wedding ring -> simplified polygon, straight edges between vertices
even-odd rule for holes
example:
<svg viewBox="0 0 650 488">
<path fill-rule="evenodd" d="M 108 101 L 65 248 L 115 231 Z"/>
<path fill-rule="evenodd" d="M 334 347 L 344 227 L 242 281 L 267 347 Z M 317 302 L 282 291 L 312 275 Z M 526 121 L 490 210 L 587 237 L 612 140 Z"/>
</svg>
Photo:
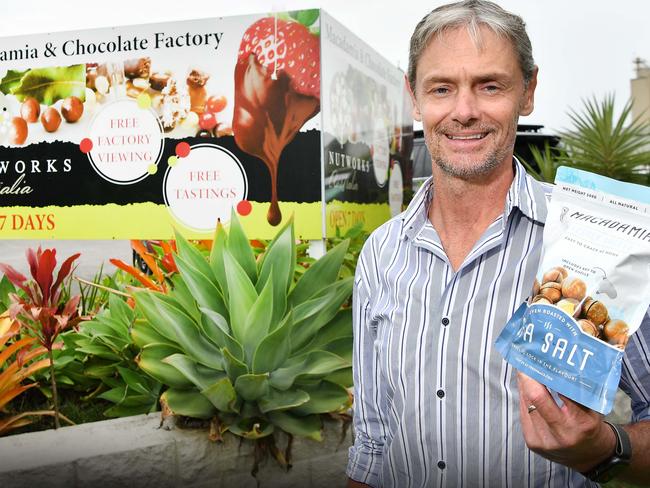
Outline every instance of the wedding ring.
<svg viewBox="0 0 650 488">
<path fill-rule="evenodd" d="M 532 405 L 528 405 L 527 410 L 529 414 L 530 414 L 536 410 L 537 410 L 537 407 L 535 405 L 531 404 Z"/>
</svg>

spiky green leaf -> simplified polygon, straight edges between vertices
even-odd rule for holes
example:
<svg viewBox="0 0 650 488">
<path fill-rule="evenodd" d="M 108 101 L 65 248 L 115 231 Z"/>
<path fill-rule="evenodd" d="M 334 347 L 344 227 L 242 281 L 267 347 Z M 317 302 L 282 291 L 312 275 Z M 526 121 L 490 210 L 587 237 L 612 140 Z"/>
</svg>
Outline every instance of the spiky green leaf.
<svg viewBox="0 0 650 488">
<path fill-rule="evenodd" d="M 348 300 L 352 292 L 353 278 L 347 278 L 336 282 L 326 287 L 313 298 L 295 307 L 294 312 L 294 334 L 292 337 L 292 342 L 294 350 L 298 350 L 312 339 L 322 327 L 335 317 L 342 304 Z"/>
<path fill-rule="evenodd" d="M 123 333 L 127 333 L 129 325 L 134 321 L 134 312 L 126 303 L 122 298 L 114 294 L 109 294 L 109 305 L 108 309 L 110 312 L 111 318 L 115 319 L 116 323 L 121 325 L 121 329 Z"/>
<path fill-rule="evenodd" d="M 309 402 L 310 396 L 304 390 L 296 389 L 285 390 L 285 391 L 270 388 L 268 394 L 258 400 L 259 407 L 262 413 L 265 413 L 276 410 L 286 410 L 294 408 Z"/>
<path fill-rule="evenodd" d="M 248 368 L 246 364 L 236 357 L 230 352 L 228 348 L 223 348 L 222 352 L 224 359 L 224 364 L 225 370 L 232 382 L 235 382 L 238 377 L 248 373 Z"/>
<path fill-rule="evenodd" d="M 237 359 L 244 359 L 243 349 L 240 343 L 230 335 L 229 327 L 225 318 L 215 311 L 201 307 L 201 319 L 200 324 L 206 336 L 216 345 L 220 348 L 227 348 Z"/>
<path fill-rule="evenodd" d="M 220 412 L 230 412 L 235 413 L 239 412 L 239 400 L 236 392 L 229 378 L 224 377 L 205 388 L 201 390 L 201 394 L 207 398 Z"/>
<path fill-rule="evenodd" d="M 182 258 L 185 262 L 209 280 L 214 286 L 218 286 L 217 282 L 206 256 L 195 246 L 191 244 L 177 231 L 175 231 L 176 242 L 178 251 L 177 256 Z"/>
<path fill-rule="evenodd" d="M 162 362 L 162 360 L 171 355 L 179 353 L 179 350 L 171 347 L 160 345 L 149 345 L 144 348 L 136 360 L 139 367 L 153 378 L 170 387 L 183 388 L 188 388 L 194 385 L 181 373 L 174 367 L 168 364 Z"/>
<path fill-rule="evenodd" d="M 231 217 L 227 243 L 227 248 L 230 253 L 237 261 L 248 276 L 252 283 L 257 283 L 257 267 L 254 254 L 249 241 L 244 231 L 233 206 L 231 213 Z"/>
<path fill-rule="evenodd" d="M 226 248 L 228 237 L 221 223 L 219 223 L 216 229 L 210 256 L 209 260 L 211 268 L 217 280 L 217 282 L 225 302 L 228 306 L 228 287 L 224 262 L 223 253 Z"/>
<path fill-rule="evenodd" d="M 149 345 L 154 344 L 166 345 L 172 347 L 177 347 L 178 345 L 173 341 L 165 337 L 157 332 L 146 319 L 141 319 L 136 320 L 131 331 L 131 337 L 135 345 L 141 349 Z"/>
<path fill-rule="evenodd" d="M 246 374 L 238 377 L 235 383 L 235 389 L 237 392 L 244 400 L 253 401 L 263 397 L 268 393 L 269 389 L 268 374 Z"/>
<path fill-rule="evenodd" d="M 299 417 L 283 411 L 272 411 L 267 414 L 270 421 L 286 432 L 298 436 L 310 438 L 317 441 L 322 441 L 322 423 L 319 415 L 311 415 L 303 417 Z"/>
<path fill-rule="evenodd" d="M 339 339 L 346 338 L 350 339 L 350 345 L 352 342 L 352 309 L 343 309 L 338 311 L 332 320 L 331 320 L 319 330 L 312 340 L 307 343 L 300 350 L 295 352 L 296 355 L 316 349 L 325 349 L 328 344 Z"/>
<path fill-rule="evenodd" d="M 227 310 L 220 292 L 211 279 L 202 272 L 187 261 L 182 256 L 177 256 L 175 262 L 186 286 L 200 307 L 205 307 L 216 311 L 222 315 L 227 315 Z"/>
<path fill-rule="evenodd" d="M 130 369 L 118 366 L 117 368 L 118 372 L 125 382 L 127 386 L 136 392 L 146 395 L 150 394 L 150 388 L 147 384 L 147 379 L 141 374 L 143 373 L 138 373 Z"/>
<path fill-rule="evenodd" d="M 262 340 L 256 350 L 253 359 L 253 373 L 259 373 L 272 372 L 285 363 L 291 351 L 291 334 L 293 327 L 293 315 L 290 311 L 278 328 L 277 328 Z"/>
<path fill-rule="evenodd" d="M 352 367 L 340 369 L 323 377 L 322 380 L 337 384 L 345 388 L 351 388 L 353 385 L 353 380 Z"/>
<path fill-rule="evenodd" d="M 272 324 L 278 324 L 285 313 L 287 305 L 287 294 L 292 283 L 296 260 L 296 251 L 292 220 L 291 219 L 275 238 L 267 248 L 262 258 L 260 271 L 256 289 L 261 291 L 269 279 L 273 279 L 274 300 L 274 312 L 272 320 Z"/>
<path fill-rule="evenodd" d="M 240 344 L 244 344 L 246 336 L 246 321 L 248 314 L 258 297 L 255 288 L 243 269 L 226 249 L 223 254 L 229 292 L 229 300 L 230 324 L 233 336 Z"/>
<path fill-rule="evenodd" d="M 172 288 L 167 294 L 178 303 L 179 308 L 189 315 L 194 320 L 198 322 L 199 321 L 200 313 L 195 298 L 180 273 L 178 273 L 173 275 L 171 279 L 172 283 Z"/>
<path fill-rule="evenodd" d="M 326 375 L 343 368 L 351 366 L 349 362 L 333 353 L 326 351 L 316 350 L 291 359 L 287 362 L 285 366 L 272 372 L 269 380 L 272 387 L 282 390 L 286 390 L 292 386 L 299 375 Z"/>
<path fill-rule="evenodd" d="M 218 370 L 223 370 L 223 360 L 220 350 L 206 338 L 202 334 L 197 324 L 193 322 L 191 318 L 179 309 L 171 305 L 158 294 L 146 291 L 135 292 L 136 302 L 145 317 L 158 333 L 179 344 L 183 350 L 198 362 Z"/>
<path fill-rule="evenodd" d="M 253 356 L 259 344 L 268 334 L 273 316 L 273 280 L 268 280 L 266 285 L 262 290 L 248 313 L 243 333 L 243 343 L 245 354 L 249 364 L 253 363 Z"/>
<path fill-rule="evenodd" d="M 289 296 L 288 303 L 292 307 L 304 302 L 311 298 L 327 286 L 335 282 L 338 276 L 349 245 L 349 241 L 345 240 L 330 250 L 322 257 L 309 267 L 296 284 Z"/>
<path fill-rule="evenodd" d="M 216 412 L 216 408 L 206 397 L 197 391 L 187 390 L 182 390 L 171 388 L 163 393 L 160 400 L 162 405 L 166 405 L 173 414 L 203 419 L 210 419 Z"/>
<path fill-rule="evenodd" d="M 339 410 L 351 404 L 350 397 L 347 390 L 338 384 L 332 383 L 325 381 L 320 381 L 317 385 L 300 387 L 309 395 L 309 401 L 293 409 L 292 412 L 302 415 L 325 413 Z"/>
<path fill-rule="evenodd" d="M 225 377 L 225 373 L 220 371 L 212 370 L 208 373 L 204 370 L 199 369 L 198 364 L 193 359 L 186 355 L 182 354 L 173 354 L 163 359 L 162 362 L 171 365 L 176 369 L 199 389 L 202 390 L 207 388 Z"/>
</svg>

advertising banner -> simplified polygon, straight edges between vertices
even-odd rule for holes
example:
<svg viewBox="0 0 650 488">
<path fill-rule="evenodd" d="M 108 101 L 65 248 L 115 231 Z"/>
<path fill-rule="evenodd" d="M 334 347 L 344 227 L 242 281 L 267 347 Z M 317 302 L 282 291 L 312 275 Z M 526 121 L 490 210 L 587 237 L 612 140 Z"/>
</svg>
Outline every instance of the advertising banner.
<svg viewBox="0 0 650 488">
<path fill-rule="evenodd" d="M 361 221 L 368 228 L 373 229 L 401 211 L 404 203 L 408 203 L 410 192 L 404 193 L 405 188 L 411 189 L 412 170 L 411 153 L 413 136 L 411 106 L 403 72 L 392 65 L 351 32 L 326 13 L 321 13 L 322 61 L 322 83 L 324 194 L 326 205 L 326 235 L 333 236 L 338 228 L 344 230 Z"/>
<path fill-rule="evenodd" d="M 171 239 L 174 227 L 190 238 L 210 238 L 218 221 L 227 224 L 234 208 L 249 235 L 270 239 L 281 225 L 293 217 L 298 238 L 319 239 L 334 232 L 324 224 L 326 200 L 357 202 L 377 210 L 368 213 L 367 228 L 373 228 L 388 217 L 389 188 L 398 180 L 391 169 L 400 156 L 390 133 L 397 130 L 392 116 L 399 113 L 399 90 L 378 83 L 374 99 L 384 98 L 381 115 L 375 110 L 360 117 L 372 116 L 377 141 L 364 137 L 359 148 L 338 148 L 335 157 L 323 149 L 321 110 L 321 44 L 329 46 L 322 34 L 326 15 L 318 10 L 252 15 L 4 38 L 0 50 L 0 239 Z M 338 158 L 357 157 L 360 171 L 376 180 L 375 188 L 360 179 L 360 197 L 327 193 L 323 156 Z M 367 147 L 376 152 L 370 159 Z M 394 67 L 391 76 L 400 79 Z"/>
</svg>

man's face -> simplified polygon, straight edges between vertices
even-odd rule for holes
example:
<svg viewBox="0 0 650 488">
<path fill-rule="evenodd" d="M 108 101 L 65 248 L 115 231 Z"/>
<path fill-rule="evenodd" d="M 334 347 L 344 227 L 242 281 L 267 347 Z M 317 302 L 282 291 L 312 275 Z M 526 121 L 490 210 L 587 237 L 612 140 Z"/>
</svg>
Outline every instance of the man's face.
<svg viewBox="0 0 650 488">
<path fill-rule="evenodd" d="M 422 122 L 427 146 L 432 156 L 435 174 L 436 165 L 443 173 L 466 180 L 471 180 L 488 175 L 503 164 L 511 164 L 518 117 L 532 113 L 534 91 L 536 84 L 536 72 L 526 87 L 513 45 L 507 38 L 498 36 L 488 27 L 480 27 L 482 46 L 477 47 L 465 27 L 451 30 L 433 38 L 417 63 L 414 102 L 414 118 Z"/>
</svg>

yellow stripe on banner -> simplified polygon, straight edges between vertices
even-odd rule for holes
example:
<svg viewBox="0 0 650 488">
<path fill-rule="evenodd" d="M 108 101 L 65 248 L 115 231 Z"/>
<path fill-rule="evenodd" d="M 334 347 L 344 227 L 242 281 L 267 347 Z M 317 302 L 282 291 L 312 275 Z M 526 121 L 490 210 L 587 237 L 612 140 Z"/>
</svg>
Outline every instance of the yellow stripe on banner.
<svg viewBox="0 0 650 488">
<path fill-rule="evenodd" d="M 172 239 L 174 227 L 181 231 L 184 236 L 191 239 L 211 239 L 215 230 L 201 232 L 187 228 L 174 218 L 165 205 L 150 203 L 137 203 L 125 205 L 108 204 L 104 205 L 86 205 L 62 207 L 55 206 L 41 207 L 0 207 L 0 239 L 134 239 Z M 283 220 L 276 228 L 266 222 L 266 216 L 269 206 L 269 202 L 251 202 L 252 210 L 247 216 L 238 216 L 249 238 L 272 239 L 281 227 L 294 215 L 296 237 L 304 239 L 320 239 L 322 235 L 322 207 L 320 202 L 311 203 L 279 202 Z"/>
<path fill-rule="evenodd" d="M 364 222 L 364 230 L 369 231 L 373 230 L 391 218 L 389 205 L 385 203 L 368 204 L 333 201 L 326 204 L 326 233 L 327 237 L 335 237 L 337 226 L 341 235 L 342 235 L 359 221 Z"/>
</svg>

